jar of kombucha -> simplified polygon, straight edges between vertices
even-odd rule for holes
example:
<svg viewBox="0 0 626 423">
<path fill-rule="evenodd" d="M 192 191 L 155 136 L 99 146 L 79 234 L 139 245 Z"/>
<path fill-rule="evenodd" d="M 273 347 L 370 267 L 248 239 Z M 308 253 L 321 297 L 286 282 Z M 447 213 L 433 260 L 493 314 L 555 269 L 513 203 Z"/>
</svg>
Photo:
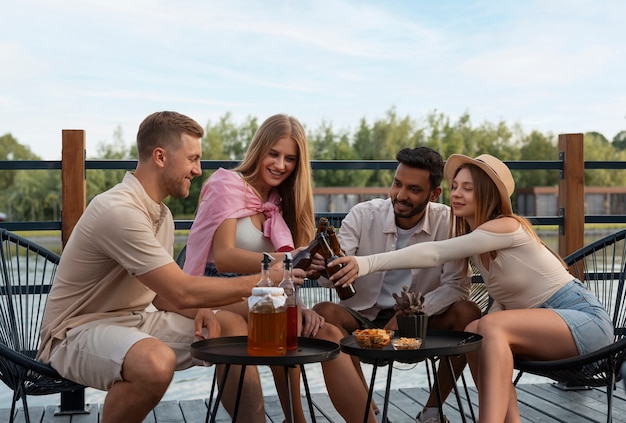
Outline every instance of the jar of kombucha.
<svg viewBox="0 0 626 423">
<path fill-rule="evenodd" d="M 248 353 L 252 356 L 278 356 L 285 355 L 287 344 L 287 317 L 286 298 L 284 294 L 284 289 L 279 287 L 256 287 L 252 289 L 252 294 L 248 300 L 249 309 L 248 318 L 248 339 L 247 343 Z"/>
</svg>

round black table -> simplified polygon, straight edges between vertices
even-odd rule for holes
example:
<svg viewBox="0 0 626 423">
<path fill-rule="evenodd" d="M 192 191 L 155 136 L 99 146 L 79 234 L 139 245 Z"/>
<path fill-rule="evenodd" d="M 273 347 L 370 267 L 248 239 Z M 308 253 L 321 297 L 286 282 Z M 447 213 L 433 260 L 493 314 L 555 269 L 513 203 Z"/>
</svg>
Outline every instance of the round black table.
<svg viewBox="0 0 626 423">
<path fill-rule="evenodd" d="M 386 423 L 393 366 L 393 362 L 414 363 L 425 360 L 430 360 L 434 375 L 434 384 L 437 395 L 440 421 L 444 421 L 443 412 L 443 402 L 441 396 L 435 363 L 438 357 L 442 362 L 446 362 L 453 381 L 457 380 L 449 357 L 477 350 L 482 346 L 482 336 L 473 333 L 456 331 L 433 331 L 428 332 L 420 348 L 415 350 L 394 350 L 391 343 L 382 349 L 375 349 L 361 348 L 352 334 L 344 338 L 340 342 L 341 351 L 359 358 L 360 360 L 374 365 L 370 383 L 364 418 L 365 423 L 372 399 L 377 367 L 388 365 L 388 370 L 382 421 Z M 463 422 L 466 422 L 461 400 L 456 383 L 454 383 L 454 390 Z M 475 420 L 472 409 L 472 416 Z"/>
<path fill-rule="evenodd" d="M 312 421 L 316 422 L 308 384 L 305 371 L 304 364 L 331 360 L 339 356 L 339 345 L 333 342 L 311 338 L 298 338 L 298 348 L 292 351 L 288 351 L 282 356 L 252 356 L 247 353 L 247 336 L 239 336 L 235 337 L 225 337 L 201 340 L 191 344 L 191 356 L 197 359 L 215 364 L 225 364 L 225 370 L 221 380 L 216 402 L 211 413 L 212 393 L 206 420 L 209 421 L 209 412 L 214 423 L 227 376 L 231 365 L 242 365 L 233 419 L 235 423 L 241 394 L 246 365 L 257 365 L 284 366 L 287 391 L 288 409 L 287 422 L 293 422 L 292 404 L 288 368 L 296 365 L 300 367 Z"/>
</svg>

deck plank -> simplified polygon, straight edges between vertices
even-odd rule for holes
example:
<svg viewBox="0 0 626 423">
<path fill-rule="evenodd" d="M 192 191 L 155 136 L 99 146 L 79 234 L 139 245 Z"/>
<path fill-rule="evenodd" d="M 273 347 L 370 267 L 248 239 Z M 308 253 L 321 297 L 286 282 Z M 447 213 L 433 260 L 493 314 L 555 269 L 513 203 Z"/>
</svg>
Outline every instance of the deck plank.
<svg viewBox="0 0 626 423">
<path fill-rule="evenodd" d="M 520 412 L 524 423 L 536 423 L 605 422 L 606 402 L 605 392 L 601 389 L 574 391 L 563 391 L 546 382 L 538 384 L 520 384 L 517 388 Z M 193 399 L 176 401 L 162 401 L 143 422 L 164 423 L 203 423 L 206 416 L 208 399 Z M 422 408 L 428 397 L 428 390 L 424 388 L 403 388 L 391 390 L 388 417 L 395 423 L 413 423 L 416 415 Z M 31 406 L 31 421 L 46 423 L 97 423 L 101 412 L 101 404 L 92 404 L 90 414 L 70 416 L 54 416 L 56 406 Z M 317 421 L 323 423 L 344 422 L 334 408 L 328 396 L 324 393 L 314 393 L 312 397 Z M 613 404 L 613 423 L 626 423 L 626 393 L 621 383 L 615 392 Z M 269 396 L 264 398 L 268 423 L 282 422 L 283 418 L 279 400 L 276 396 Z M 450 395 L 444 406 L 444 411 L 451 421 L 460 421 L 460 416 L 454 395 Z M 477 393 L 474 387 L 469 387 L 470 399 L 474 405 L 474 411 L 478 414 Z M 221 405 L 218 411 L 218 422 L 229 422 L 230 418 Z M 10 409 L 0 407 L 0 421 L 8 421 Z M 384 391 L 376 391 L 374 399 L 382 406 Z M 16 422 L 25 422 L 23 410 L 20 408 Z M 464 392 L 461 393 L 465 414 L 469 415 Z M 305 415 L 310 422 L 310 418 L 305 397 L 302 404 L 306 407 Z"/>
</svg>

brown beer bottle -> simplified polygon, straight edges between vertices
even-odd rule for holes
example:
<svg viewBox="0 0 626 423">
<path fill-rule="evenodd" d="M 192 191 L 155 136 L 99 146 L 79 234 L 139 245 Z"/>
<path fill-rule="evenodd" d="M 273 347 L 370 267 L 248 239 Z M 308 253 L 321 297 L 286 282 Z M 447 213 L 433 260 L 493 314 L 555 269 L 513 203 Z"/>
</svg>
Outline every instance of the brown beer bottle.
<svg viewBox="0 0 626 423">
<path fill-rule="evenodd" d="M 316 239 L 319 234 L 322 234 L 326 232 L 328 224 L 328 219 L 324 217 L 323 217 L 319 219 L 316 235 Z M 324 270 L 315 270 L 308 275 L 307 278 L 312 280 L 316 280 L 322 275 L 326 276 Z M 311 258 L 312 260 L 315 254 L 311 254 Z"/>
<path fill-rule="evenodd" d="M 340 256 L 335 254 L 327 239 L 327 235 L 323 234 L 320 239 L 320 244 L 322 247 L 320 252 L 325 256 L 327 265 L 326 266 L 326 271 L 329 276 L 331 276 L 341 269 L 341 266 L 328 266 L 328 263 L 334 260 Z M 353 285 L 351 284 L 345 287 L 335 286 L 336 291 L 340 300 L 345 300 L 350 298 L 355 295 L 356 292 Z M 341 251 L 341 256 L 345 255 Z M 337 245 L 339 245 L 338 240 L 337 241 Z M 334 229 L 333 232 L 334 235 Z"/>
<path fill-rule="evenodd" d="M 327 229 L 328 241 L 329 239 L 329 244 L 333 252 L 336 256 L 340 257 L 345 255 L 344 251 L 341 248 L 339 241 L 337 237 L 336 232 L 333 226 L 329 226 Z"/>
<path fill-rule="evenodd" d="M 313 258 L 320 250 L 319 238 L 317 235 L 312 242 L 305 249 L 298 252 L 293 258 L 292 268 L 298 268 L 302 269 L 306 271 L 310 266 Z"/>
</svg>

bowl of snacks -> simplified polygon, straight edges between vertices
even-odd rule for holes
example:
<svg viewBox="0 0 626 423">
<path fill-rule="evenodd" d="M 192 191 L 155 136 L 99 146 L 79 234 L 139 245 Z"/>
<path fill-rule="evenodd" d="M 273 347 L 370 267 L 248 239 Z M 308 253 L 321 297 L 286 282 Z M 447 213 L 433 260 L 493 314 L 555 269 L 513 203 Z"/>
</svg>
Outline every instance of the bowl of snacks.
<svg viewBox="0 0 626 423">
<path fill-rule="evenodd" d="M 392 345 L 395 350 L 415 350 L 420 348 L 422 344 L 422 339 L 418 338 L 414 338 L 400 337 L 401 338 L 396 338 L 392 340 Z"/>
<path fill-rule="evenodd" d="M 362 330 L 355 330 L 353 334 L 357 342 L 361 348 L 381 349 L 390 344 L 393 336 L 393 330 L 377 329 L 364 329 Z"/>
</svg>

